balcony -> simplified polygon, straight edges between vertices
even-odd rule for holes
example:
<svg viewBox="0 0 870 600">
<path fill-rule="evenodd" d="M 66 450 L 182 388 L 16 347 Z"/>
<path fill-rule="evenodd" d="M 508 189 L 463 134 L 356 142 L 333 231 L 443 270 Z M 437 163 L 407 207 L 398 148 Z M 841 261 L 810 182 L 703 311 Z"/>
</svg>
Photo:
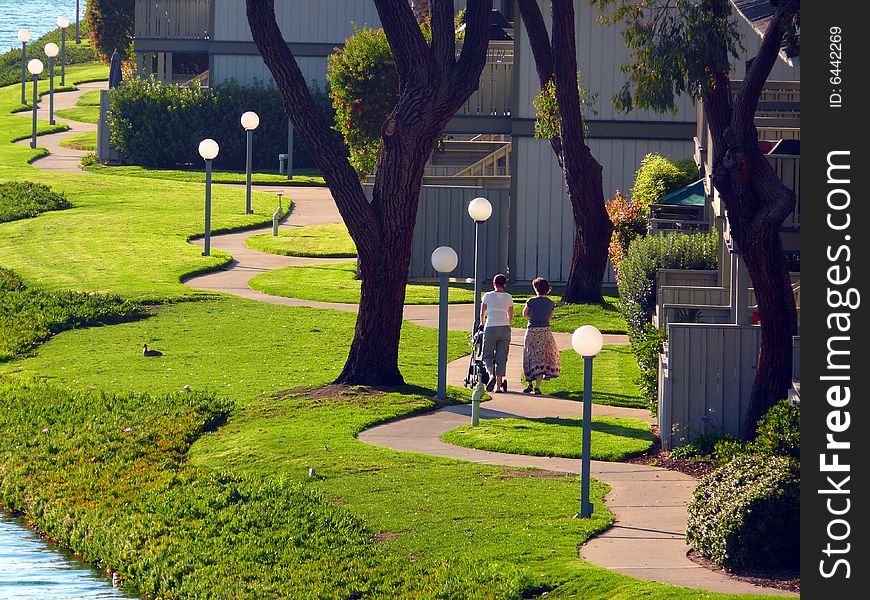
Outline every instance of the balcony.
<svg viewBox="0 0 870 600">
<path fill-rule="evenodd" d="M 207 42 L 211 37 L 214 3 L 210 0 L 135 0 L 135 11 L 134 42 L 137 51 L 207 51 Z M 171 44 L 166 41 L 176 42 Z"/>
</svg>

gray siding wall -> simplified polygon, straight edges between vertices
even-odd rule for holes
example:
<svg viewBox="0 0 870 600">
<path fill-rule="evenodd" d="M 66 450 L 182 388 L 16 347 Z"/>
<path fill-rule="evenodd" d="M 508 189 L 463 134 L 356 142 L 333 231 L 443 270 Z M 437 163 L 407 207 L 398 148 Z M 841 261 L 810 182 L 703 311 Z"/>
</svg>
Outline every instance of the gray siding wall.
<svg viewBox="0 0 870 600">
<path fill-rule="evenodd" d="M 310 0 L 278 0 L 275 4 L 276 18 L 286 40 L 292 42 L 340 43 L 353 32 L 353 22 L 360 26 L 380 27 L 380 21 L 372 0 L 318 0 L 314 2 Z M 225 41 L 252 41 L 245 11 L 245 2 L 241 0 L 215 0 L 215 13 L 214 40 Z"/>
<path fill-rule="evenodd" d="M 517 196 L 514 203 L 516 211 L 516 265 L 512 265 L 512 275 L 521 280 L 540 275 L 555 281 L 564 281 L 568 274 L 573 246 L 574 227 L 563 176 L 548 142 L 531 138 L 514 138 L 514 151 L 517 155 L 516 186 Z M 691 157 L 692 142 L 656 140 L 590 139 L 588 144 L 604 170 L 604 193 L 610 198 L 616 189 L 628 192 L 634 180 L 634 173 L 643 157 L 650 152 L 657 152 L 677 158 Z"/>
<path fill-rule="evenodd" d="M 260 56 L 250 55 L 214 55 L 213 60 L 213 79 L 216 84 L 233 79 L 244 85 L 250 85 L 256 82 L 270 84 L 274 81 L 268 69 Z M 325 89 L 326 66 L 327 62 L 326 57 L 315 57 L 297 56 L 296 60 L 305 78 L 309 83 L 316 82 L 320 89 Z"/>
</svg>

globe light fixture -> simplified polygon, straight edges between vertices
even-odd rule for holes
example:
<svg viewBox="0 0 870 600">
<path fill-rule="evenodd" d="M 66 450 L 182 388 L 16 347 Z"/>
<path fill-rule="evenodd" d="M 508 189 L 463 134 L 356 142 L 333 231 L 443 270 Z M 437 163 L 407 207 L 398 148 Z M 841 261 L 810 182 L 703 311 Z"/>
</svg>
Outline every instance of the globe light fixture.
<svg viewBox="0 0 870 600">
<path fill-rule="evenodd" d="M 585 325 L 575 330 L 572 336 L 572 347 L 581 357 L 594 357 L 599 353 L 603 346 L 603 337 L 600 331 L 595 327 L 591 325 Z"/>
<path fill-rule="evenodd" d="M 448 324 L 448 273 L 452 272 L 458 265 L 458 256 L 454 249 L 448 246 L 442 246 L 435 249 L 431 256 L 431 264 L 439 274 L 439 318 L 438 351 L 437 398 L 446 399 L 447 346 Z"/>
<path fill-rule="evenodd" d="M 469 203 L 468 212 L 471 218 L 476 222 L 484 222 L 489 219 L 492 214 L 492 204 L 485 198 L 479 197 L 474 199 Z"/>
<path fill-rule="evenodd" d="M 31 37 L 29 30 L 25 29 L 20 29 L 17 34 L 17 38 L 22 45 L 21 83 L 21 104 L 25 105 L 27 101 L 26 98 L 26 86 L 27 76 L 26 59 L 27 51 L 26 53 L 27 43 Z"/>
<path fill-rule="evenodd" d="M 66 30 L 70 24 L 69 19 L 65 16 L 59 16 L 56 21 L 58 26 L 61 30 L 61 86 L 65 86 L 65 48 Z"/>
<path fill-rule="evenodd" d="M 201 141 L 198 147 L 198 151 L 200 155 L 205 161 L 206 166 L 205 217 L 204 250 L 202 256 L 210 256 L 211 211 L 211 196 L 212 162 L 215 157 L 216 158 L 219 152 L 219 145 L 215 140 L 208 138 Z"/>
<path fill-rule="evenodd" d="M 41 60 L 37 59 L 31 59 L 27 64 L 27 71 L 32 75 L 33 85 L 32 118 L 32 136 L 30 148 L 36 149 L 37 125 L 38 95 L 38 81 L 39 75 L 43 72 L 44 66 Z"/>
<path fill-rule="evenodd" d="M 590 518 L 595 510 L 590 498 L 590 484 L 591 470 L 590 466 L 592 417 L 592 379 L 593 359 L 601 350 L 603 346 L 603 337 L 601 333 L 595 326 L 585 325 L 575 330 L 572 336 L 572 347 L 584 360 L 583 412 L 582 429 L 581 482 L 581 501 L 580 512 L 577 516 L 581 518 Z"/>
<path fill-rule="evenodd" d="M 246 132 L 246 214 L 253 214 L 252 203 L 252 162 L 253 140 L 253 131 L 259 126 L 260 120 L 258 114 L 252 111 L 248 111 L 243 113 L 240 120 L 242 125 Z"/>
<path fill-rule="evenodd" d="M 44 46 L 44 52 L 49 59 L 50 101 L 50 124 L 54 125 L 56 124 L 54 116 L 54 66 L 55 58 L 59 52 L 59 48 L 55 43 L 50 42 Z"/>
</svg>

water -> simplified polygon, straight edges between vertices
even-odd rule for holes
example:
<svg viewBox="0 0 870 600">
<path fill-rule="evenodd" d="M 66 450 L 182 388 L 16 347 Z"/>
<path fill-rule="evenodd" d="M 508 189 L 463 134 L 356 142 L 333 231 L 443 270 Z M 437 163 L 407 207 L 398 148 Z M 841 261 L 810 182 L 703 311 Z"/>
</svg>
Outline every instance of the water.
<svg viewBox="0 0 870 600">
<path fill-rule="evenodd" d="M 90 567 L 67 552 L 44 540 L 31 530 L 19 519 L 12 518 L 0 511 L 0 597 L 4 600 L 95 600 L 131 598 L 118 588 L 113 588 L 111 581 L 102 573 Z"/>
<path fill-rule="evenodd" d="M 64 15 L 69 18 L 68 41 L 74 41 L 76 0 L 0 0 L 0 53 L 4 52 L 13 47 L 20 48 L 20 43 L 17 38 L 17 32 L 22 28 L 30 29 L 32 41 L 57 27 L 56 23 L 57 17 Z M 84 18 L 85 0 L 80 0 L 80 19 Z"/>
</svg>

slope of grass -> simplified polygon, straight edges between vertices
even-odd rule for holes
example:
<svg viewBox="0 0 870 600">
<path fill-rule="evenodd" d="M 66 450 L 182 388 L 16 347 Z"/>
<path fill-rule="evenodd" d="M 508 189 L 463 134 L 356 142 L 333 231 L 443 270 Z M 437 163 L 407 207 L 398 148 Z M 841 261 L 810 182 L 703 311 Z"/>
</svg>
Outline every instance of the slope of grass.
<svg viewBox="0 0 870 600">
<path fill-rule="evenodd" d="M 649 408 L 637 385 L 640 375 L 639 368 L 629 346 L 615 345 L 606 345 L 593 361 L 593 403 L 634 408 Z M 560 377 L 544 383 L 542 387 L 546 393 L 574 400 L 583 401 L 584 360 L 572 350 L 561 351 L 561 373 Z"/>
<path fill-rule="evenodd" d="M 60 143 L 61 147 L 70 148 L 75 150 L 95 152 L 97 147 L 97 132 L 87 132 L 63 139 Z"/>
<path fill-rule="evenodd" d="M 138 166 L 119 166 L 91 165 L 86 170 L 103 175 L 113 175 L 185 182 L 204 183 L 205 177 L 202 169 L 180 170 L 158 169 L 150 169 Z M 275 172 L 252 173 L 252 185 L 287 186 L 325 187 L 325 181 L 318 171 L 311 169 L 301 169 L 295 172 L 292 180 Z M 246 180 L 245 172 L 221 171 L 213 171 L 213 183 L 244 185 Z"/>
<path fill-rule="evenodd" d="M 18 48 L 9 50 L 0 54 L 0 87 L 20 83 L 21 71 L 21 51 L 19 43 Z M 65 55 L 67 66 L 95 61 L 98 57 L 85 36 L 77 46 L 68 34 Z M 44 53 L 44 47 L 49 41 L 61 46 L 61 30 L 57 28 L 28 43 L 27 48 L 27 60 L 34 58 L 42 60 L 45 65 L 44 77 L 48 75 L 48 59 Z M 59 78 L 61 69 L 58 58 L 55 69 L 56 75 Z"/>
<path fill-rule="evenodd" d="M 356 257 L 355 245 L 343 223 L 314 225 L 281 230 L 276 238 L 271 233 L 259 234 L 248 238 L 244 241 L 250 248 L 263 252 L 287 256 L 293 256 L 323 258 Z"/>
<path fill-rule="evenodd" d="M 516 419 L 487 419 L 475 427 L 466 425 L 447 432 L 441 437 L 445 442 L 461 446 L 497 452 L 538 456 L 553 456 L 571 458 L 582 458 L 582 420 L 578 418 L 560 418 Z M 592 417 L 591 447 L 591 460 L 617 461 L 646 452 L 653 444 L 654 438 L 647 423 L 637 419 L 609 417 Z"/>
</svg>

